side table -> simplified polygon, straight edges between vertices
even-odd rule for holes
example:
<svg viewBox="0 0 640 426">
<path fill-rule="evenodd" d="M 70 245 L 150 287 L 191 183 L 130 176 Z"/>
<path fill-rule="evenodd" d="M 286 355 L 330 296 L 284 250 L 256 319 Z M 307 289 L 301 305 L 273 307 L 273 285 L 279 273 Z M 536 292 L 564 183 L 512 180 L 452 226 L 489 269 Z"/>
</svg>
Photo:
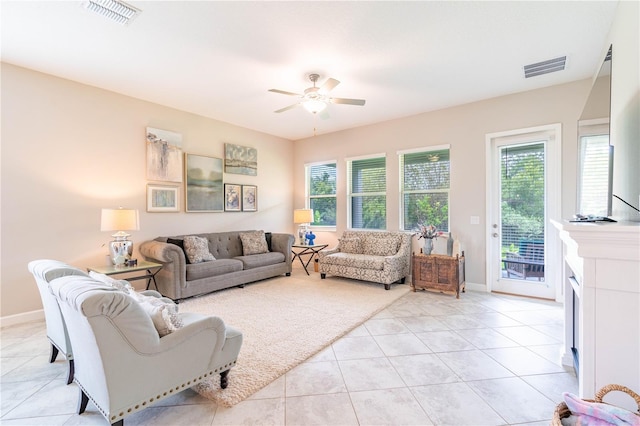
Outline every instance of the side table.
<svg viewBox="0 0 640 426">
<path fill-rule="evenodd" d="M 328 244 L 303 245 L 293 244 L 292 247 L 292 251 L 293 256 L 292 263 L 297 256 L 304 269 L 308 276 L 309 274 L 308 270 L 308 266 L 310 262 L 315 258 L 320 251 L 328 246 Z M 303 255 L 309 255 L 308 259 L 305 264 L 302 258 Z M 293 248 L 303 249 L 297 252 L 293 250 Z"/>
<path fill-rule="evenodd" d="M 138 261 L 137 266 L 122 266 L 116 267 L 115 265 L 93 266 L 87 268 L 88 271 L 92 271 L 109 276 L 114 275 L 140 272 L 144 273 L 135 275 L 126 278 L 126 280 L 131 281 L 147 279 L 146 291 L 148 290 L 152 280 L 156 289 L 158 289 L 155 276 L 162 268 L 164 264 L 144 261 Z"/>
<path fill-rule="evenodd" d="M 456 255 L 455 257 L 435 254 L 428 255 L 420 254 L 412 254 L 412 280 L 411 287 L 414 292 L 419 288 L 455 294 L 458 299 L 460 298 L 460 292 L 465 292 L 465 262 L 464 251 L 461 256 Z"/>
</svg>

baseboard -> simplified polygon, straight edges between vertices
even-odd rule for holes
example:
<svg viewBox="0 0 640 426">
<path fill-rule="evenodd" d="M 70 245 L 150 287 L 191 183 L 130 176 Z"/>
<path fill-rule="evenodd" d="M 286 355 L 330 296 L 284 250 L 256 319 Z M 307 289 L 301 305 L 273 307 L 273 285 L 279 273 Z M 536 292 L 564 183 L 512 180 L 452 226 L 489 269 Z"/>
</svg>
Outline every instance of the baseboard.
<svg viewBox="0 0 640 426">
<path fill-rule="evenodd" d="M 8 316 L 0 317 L 0 328 L 39 320 L 44 320 L 44 313 L 42 309 L 33 311 L 12 315 Z"/>
<path fill-rule="evenodd" d="M 488 292 L 487 287 L 485 284 L 481 284 L 475 283 L 466 282 L 465 285 L 466 290 L 472 291 L 483 292 Z"/>
</svg>

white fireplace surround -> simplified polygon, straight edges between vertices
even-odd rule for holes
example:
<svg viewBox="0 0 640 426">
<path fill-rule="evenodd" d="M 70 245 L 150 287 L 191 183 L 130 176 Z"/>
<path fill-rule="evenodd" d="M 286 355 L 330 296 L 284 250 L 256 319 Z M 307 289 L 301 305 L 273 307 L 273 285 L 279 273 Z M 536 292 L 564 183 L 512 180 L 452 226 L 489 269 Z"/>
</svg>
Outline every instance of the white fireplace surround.
<svg viewBox="0 0 640 426">
<path fill-rule="evenodd" d="M 576 345 L 579 350 L 579 367 L 577 372 L 579 384 L 579 396 L 583 398 L 593 398 L 597 390 L 608 384 L 614 383 L 624 385 L 635 391 L 640 392 L 640 223 L 632 222 L 606 223 L 577 223 L 552 221 L 564 244 L 564 260 L 563 264 L 565 319 L 565 339 L 563 363 L 573 367 L 573 357 L 571 349 L 573 345 L 573 293 L 579 298 L 579 308 L 576 316 L 578 323 Z M 634 411 L 638 408 L 633 400 L 621 394 L 614 395 L 607 401 Z"/>
</svg>

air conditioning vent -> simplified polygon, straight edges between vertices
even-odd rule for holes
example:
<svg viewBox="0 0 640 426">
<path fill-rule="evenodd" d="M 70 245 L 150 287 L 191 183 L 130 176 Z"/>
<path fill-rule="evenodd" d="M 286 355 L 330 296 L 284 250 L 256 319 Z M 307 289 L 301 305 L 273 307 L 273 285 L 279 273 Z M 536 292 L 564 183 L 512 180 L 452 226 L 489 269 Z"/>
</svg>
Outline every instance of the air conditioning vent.
<svg viewBox="0 0 640 426">
<path fill-rule="evenodd" d="M 91 11 L 122 25 L 126 25 L 140 13 L 140 10 L 123 2 L 114 0 L 89 0 L 82 3 L 85 8 Z"/>
<path fill-rule="evenodd" d="M 536 76 L 550 73 L 564 70 L 566 62 L 566 56 L 562 56 L 557 58 L 524 66 L 524 70 L 525 78 L 528 78 Z"/>
</svg>

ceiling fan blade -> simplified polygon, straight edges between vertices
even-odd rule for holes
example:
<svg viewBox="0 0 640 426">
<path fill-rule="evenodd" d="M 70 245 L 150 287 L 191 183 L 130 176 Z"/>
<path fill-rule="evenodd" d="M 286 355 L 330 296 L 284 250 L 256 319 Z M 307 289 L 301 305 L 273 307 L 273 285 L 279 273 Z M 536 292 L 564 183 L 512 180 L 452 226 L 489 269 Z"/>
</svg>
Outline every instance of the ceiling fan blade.
<svg viewBox="0 0 640 426">
<path fill-rule="evenodd" d="M 344 104 L 361 106 L 365 105 L 365 100 L 360 99 L 356 99 L 336 98 L 332 98 L 331 97 L 330 102 L 336 104 Z"/>
<path fill-rule="evenodd" d="M 296 103 L 291 105 L 290 105 L 281 109 L 274 111 L 276 113 L 281 113 L 294 108 L 300 105 L 300 103 Z"/>
<path fill-rule="evenodd" d="M 319 89 L 319 93 L 323 94 L 327 94 L 339 84 L 341 82 L 332 78 L 329 78 Z"/>
<path fill-rule="evenodd" d="M 269 89 L 268 91 L 281 94 L 292 96 L 303 96 L 300 94 L 294 93 L 280 90 L 276 89 Z"/>
</svg>

